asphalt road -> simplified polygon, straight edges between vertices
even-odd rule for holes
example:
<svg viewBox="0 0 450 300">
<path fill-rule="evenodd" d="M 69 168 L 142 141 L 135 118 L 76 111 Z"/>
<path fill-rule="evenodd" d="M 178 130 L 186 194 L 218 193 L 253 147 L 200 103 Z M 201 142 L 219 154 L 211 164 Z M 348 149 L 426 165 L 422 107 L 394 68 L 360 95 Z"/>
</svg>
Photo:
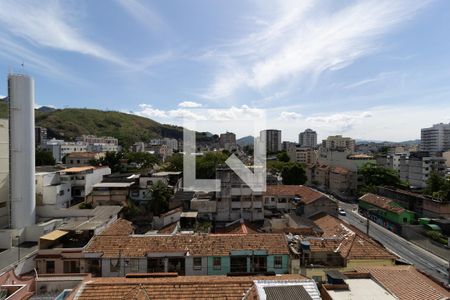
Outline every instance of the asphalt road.
<svg viewBox="0 0 450 300">
<path fill-rule="evenodd" d="M 449 275 L 448 270 L 449 262 L 429 252 L 410 242 L 379 225 L 371 221 L 369 227 L 369 235 L 382 244 L 389 250 L 413 265 L 418 269 L 437 279 L 447 285 L 449 281 Z M 364 232 L 366 232 L 366 219 L 355 211 L 355 205 L 342 202 L 340 202 L 340 207 L 344 208 L 347 214 L 346 216 L 340 216 L 340 218 Z"/>
</svg>

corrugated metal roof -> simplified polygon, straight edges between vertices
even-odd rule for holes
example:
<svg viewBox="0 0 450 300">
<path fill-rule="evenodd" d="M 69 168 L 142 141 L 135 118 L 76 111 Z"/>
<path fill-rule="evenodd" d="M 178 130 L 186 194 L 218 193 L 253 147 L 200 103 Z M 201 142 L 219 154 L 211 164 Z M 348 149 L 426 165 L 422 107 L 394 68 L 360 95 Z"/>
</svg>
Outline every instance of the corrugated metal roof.
<svg viewBox="0 0 450 300">
<path fill-rule="evenodd" d="M 256 280 L 254 281 L 259 300 L 274 299 L 290 299 L 313 300 L 321 300 L 320 292 L 319 291 L 317 285 L 314 280 L 308 279 L 301 280 L 290 281 L 284 280 Z M 269 287 L 276 287 L 281 289 L 269 289 L 270 296 L 272 296 L 275 298 L 269 298 L 269 293 L 268 295 L 265 289 Z M 286 288 L 291 286 L 298 287 L 293 289 L 287 289 L 283 291 L 281 288 Z M 298 293 L 304 297 L 302 298 L 296 298 L 294 295 Z M 301 293 L 298 286 L 302 286 L 303 290 Z M 282 298 L 283 293 L 286 293 L 290 296 L 285 296 Z M 308 296 L 307 298 L 303 292 L 304 290 Z"/>
<path fill-rule="evenodd" d="M 308 293 L 302 285 L 293 285 L 289 286 L 272 286 L 264 287 L 265 294 L 267 300 L 283 300 L 287 299 L 292 300 L 312 300 L 311 296 Z"/>
</svg>

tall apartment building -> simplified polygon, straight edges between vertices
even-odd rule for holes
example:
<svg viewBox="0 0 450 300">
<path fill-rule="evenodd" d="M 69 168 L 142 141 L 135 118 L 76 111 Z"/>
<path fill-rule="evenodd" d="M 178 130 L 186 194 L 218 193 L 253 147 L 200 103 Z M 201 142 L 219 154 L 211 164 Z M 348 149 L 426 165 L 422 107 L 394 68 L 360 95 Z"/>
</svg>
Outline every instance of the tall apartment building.
<svg viewBox="0 0 450 300">
<path fill-rule="evenodd" d="M 243 182 L 241 178 L 233 171 L 229 168 L 224 167 L 216 169 L 216 178 L 221 181 L 221 187 L 220 191 L 216 193 L 216 204 L 215 221 L 234 221 L 241 218 L 250 221 L 257 221 L 264 220 L 263 193 L 261 192 L 255 192 Z"/>
<path fill-rule="evenodd" d="M 317 133 L 314 131 L 310 129 L 306 129 L 305 131 L 300 133 L 299 136 L 299 142 L 300 146 L 305 147 L 316 147 L 317 145 Z"/>
<path fill-rule="evenodd" d="M 411 152 L 409 155 L 405 154 L 400 157 L 400 164 L 399 168 L 400 172 L 400 178 L 403 180 L 408 181 L 411 187 L 420 188 L 425 188 L 428 179 L 431 172 L 435 171 L 443 175 L 445 174 L 445 158 L 441 157 L 432 156 L 429 152 L 423 151 L 418 152 Z"/>
<path fill-rule="evenodd" d="M 37 147 L 46 143 L 47 139 L 47 128 L 36 126 L 35 129 L 35 146 Z"/>
<path fill-rule="evenodd" d="M 349 137 L 344 137 L 341 135 L 337 135 L 335 136 L 330 136 L 326 139 L 322 141 L 322 147 L 327 150 L 339 150 L 337 151 L 348 150 L 354 153 L 355 149 L 355 140 Z"/>
<path fill-rule="evenodd" d="M 268 130 L 263 130 L 259 133 L 262 140 L 264 136 L 266 140 L 266 146 L 267 152 L 278 152 L 282 150 L 281 143 L 281 130 L 271 129 L 266 129 Z"/>
<path fill-rule="evenodd" d="M 236 149 L 237 148 L 236 143 L 236 136 L 234 133 L 230 132 L 228 132 L 220 134 L 219 143 L 220 147 L 226 150 L 231 151 Z"/>
<path fill-rule="evenodd" d="M 118 145 L 118 139 L 113 137 L 98 137 L 94 135 L 82 135 L 82 136 L 77 138 L 76 141 L 80 141 L 85 143 L 88 144 L 100 144 L 104 143 L 107 144 L 111 144 Z"/>
<path fill-rule="evenodd" d="M 437 152 L 441 152 L 446 151 L 450 149 L 450 124 L 438 123 L 440 124 L 435 124 L 431 127 L 427 128 L 421 128 L 421 151 Z"/>
</svg>

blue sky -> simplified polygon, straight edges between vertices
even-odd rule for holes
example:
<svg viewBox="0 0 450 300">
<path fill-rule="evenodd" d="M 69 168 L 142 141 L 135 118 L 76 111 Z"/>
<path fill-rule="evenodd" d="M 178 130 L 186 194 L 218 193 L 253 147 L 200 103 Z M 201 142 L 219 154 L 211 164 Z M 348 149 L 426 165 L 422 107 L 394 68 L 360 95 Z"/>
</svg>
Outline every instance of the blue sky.
<svg viewBox="0 0 450 300">
<path fill-rule="evenodd" d="M 421 128 L 440 122 L 450 122 L 450 2 L 420 0 L 315 1 L 311 0 L 293 1 L 140 1 L 136 0 L 84 1 L 15 1 L 1 0 L 0 5 L 0 70 L 5 79 L 8 70 L 32 74 L 36 81 L 36 101 L 38 105 L 49 105 L 57 107 L 85 107 L 124 111 L 152 118 L 164 123 L 182 124 L 182 117 L 213 121 L 218 108 L 231 120 L 250 114 L 257 110 L 265 110 L 266 126 L 283 129 L 283 140 L 296 140 L 298 133 L 308 127 L 314 128 L 322 139 L 330 134 L 343 134 L 358 138 L 396 141 L 419 138 Z M 204 121 L 199 129 L 220 132 L 226 129 Z M 231 129 L 241 136 L 251 133 L 245 126 Z M 0 84 L 0 94 L 6 95 L 5 84 Z"/>
</svg>

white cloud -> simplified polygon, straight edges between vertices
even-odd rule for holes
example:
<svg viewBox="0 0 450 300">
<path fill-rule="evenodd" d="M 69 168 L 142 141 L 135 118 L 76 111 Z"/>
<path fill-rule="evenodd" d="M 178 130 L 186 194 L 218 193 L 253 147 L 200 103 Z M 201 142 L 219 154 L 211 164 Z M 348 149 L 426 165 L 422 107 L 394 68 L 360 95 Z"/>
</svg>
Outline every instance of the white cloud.
<svg viewBox="0 0 450 300">
<path fill-rule="evenodd" d="M 202 106 L 202 104 L 200 103 L 195 102 L 191 101 L 183 101 L 178 104 L 179 107 L 190 108 L 197 108 Z"/>
<path fill-rule="evenodd" d="M 301 114 L 294 112 L 290 112 L 284 111 L 280 113 L 280 119 L 283 120 L 295 120 L 299 119 L 303 117 Z"/>
<path fill-rule="evenodd" d="M 404 21 L 410 18 L 429 1 L 410 1 L 370 0 L 353 2 L 344 8 L 332 11 L 321 6 L 319 2 L 313 1 L 298 1 L 288 2 L 282 1 L 278 9 L 271 8 L 267 16 L 276 16 L 268 21 L 269 25 L 265 26 L 258 25 L 258 30 L 242 39 L 218 46 L 218 50 L 209 52 L 205 59 L 213 61 L 227 61 L 227 68 L 221 63 L 216 77 L 206 93 L 205 98 L 222 98 L 230 96 L 238 89 L 243 87 L 258 90 L 271 86 L 275 83 L 298 78 L 318 78 L 323 72 L 336 70 L 346 67 L 358 59 L 378 51 L 381 46 L 379 38 L 391 31 Z"/>
<path fill-rule="evenodd" d="M 316 116 L 307 118 L 305 121 L 313 127 L 321 129 L 333 129 L 337 132 L 343 132 L 348 131 L 353 128 L 353 126 L 360 123 L 363 119 L 372 117 L 372 113 L 367 111 L 354 114 L 356 113 L 340 113 L 324 116 Z"/>
<path fill-rule="evenodd" d="M 382 81 L 393 78 L 398 73 L 394 72 L 383 72 L 373 77 L 364 79 L 348 85 L 344 86 L 344 88 L 349 89 L 355 88 L 368 84 L 376 82 Z"/>
<path fill-rule="evenodd" d="M 191 110 L 186 109 L 164 110 L 153 108 L 153 106 L 148 104 L 139 104 L 140 110 L 141 111 L 135 112 L 135 114 L 146 117 L 154 119 L 161 121 L 166 121 L 171 120 L 175 124 L 179 124 L 179 119 L 186 118 L 194 120 L 203 120 L 205 117 Z"/>
<path fill-rule="evenodd" d="M 65 3 L 63 8 L 62 3 L 55 1 L 41 1 L 38 6 L 34 1 L 6 1 L 0 1 L 0 22 L 10 33 L 23 38 L 36 45 L 61 50 L 70 51 L 92 56 L 116 63 L 126 65 L 127 63 L 117 55 L 85 37 L 81 31 L 79 25 L 74 23 L 74 15 L 69 12 Z"/>
</svg>

